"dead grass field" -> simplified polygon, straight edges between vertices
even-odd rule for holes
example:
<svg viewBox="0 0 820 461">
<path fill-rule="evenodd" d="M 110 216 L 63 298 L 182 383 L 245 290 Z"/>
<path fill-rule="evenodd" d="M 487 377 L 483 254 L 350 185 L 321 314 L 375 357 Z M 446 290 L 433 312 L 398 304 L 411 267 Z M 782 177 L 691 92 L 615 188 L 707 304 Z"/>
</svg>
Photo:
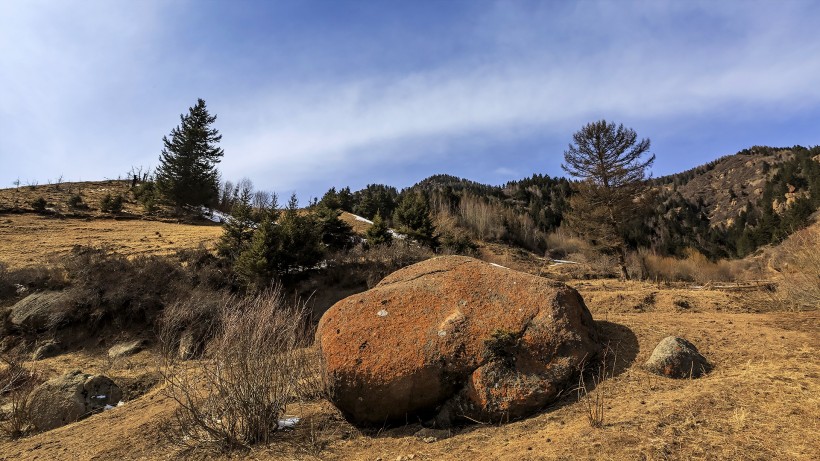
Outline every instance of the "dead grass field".
<svg viewBox="0 0 820 461">
<path fill-rule="evenodd" d="M 276 443 L 234 455 L 230 459 L 431 460 L 442 459 L 465 460 L 607 459 L 628 460 L 705 459 L 820 460 L 820 446 L 816 440 L 820 411 L 820 364 L 817 357 L 820 340 L 820 316 L 817 312 L 752 314 L 707 312 L 603 313 L 593 303 L 591 307 L 602 331 L 619 352 L 615 376 L 605 381 L 595 392 L 605 392 L 606 411 L 603 428 L 590 428 L 583 407 L 572 393 L 539 415 L 502 426 L 477 425 L 459 429 L 449 438 L 428 444 L 413 434 L 421 427 L 417 424 L 382 430 L 363 431 L 346 423 L 327 401 L 311 401 L 290 407 L 288 413 L 303 418 L 295 430 L 281 433 Z M 166 434 L 175 405 L 158 389 L 115 409 L 65 427 L 12 442 L 0 442 L 0 460 L 32 459 L 226 459 L 218 453 L 184 451 Z M 698 380 L 670 380 L 646 373 L 640 367 L 658 341 L 669 334 L 689 337 L 716 366 L 712 373 Z M 135 377 L 156 367 L 155 357 L 148 351 L 112 364 L 103 358 L 104 350 L 69 354 L 32 364 L 42 373 L 51 376 L 76 368 L 118 377 Z"/>
<path fill-rule="evenodd" d="M 275 444 L 232 455 L 199 451 L 184 451 L 168 430 L 176 406 L 158 387 L 120 407 L 58 429 L 13 441 L 0 438 L 0 460 L 218 459 L 257 460 L 303 459 L 354 460 L 564 460 L 587 459 L 636 460 L 682 460 L 687 459 L 820 460 L 820 311 L 784 312 L 770 292 L 698 289 L 689 284 L 657 284 L 606 280 L 569 280 L 581 292 L 606 339 L 617 352 L 616 372 L 593 392 L 604 392 L 605 412 L 603 428 L 592 428 L 587 421 L 585 408 L 573 391 L 539 415 L 504 425 L 476 425 L 457 429 L 450 438 L 428 443 L 413 435 L 422 427 L 412 420 L 404 427 L 363 430 L 349 425 L 326 400 L 308 401 L 288 408 L 288 413 L 303 418 L 294 430 L 277 434 Z M 106 247 L 129 255 L 170 253 L 179 249 L 213 244 L 222 231 L 219 225 L 189 225 L 140 220 L 60 218 L 24 213 L 0 215 L 0 260 L 15 268 L 41 264 L 79 244 Z M 47 379 L 74 369 L 106 374 L 121 382 L 138 383 L 157 370 L 158 357 L 152 350 L 112 362 L 105 356 L 108 345 L 101 343 L 87 349 L 28 364 Z M 640 368 L 658 342 L 667 335 L 679 335 L 691 340 L 716 367 L 713 372 L 697 380 L 671 380 L 646 373 Z M 483 245 L 480 251 L 482 259 L 527 272 L 553 271 L 538 256 L 508 251 L 497 245 Z"/>
<path fill-rule="evenodd" d="M 59 213 L 75 213 L 94 216 L 102 214 L 99 209 L 99 205 L 104 196 L 108 194 L 112 196 L 122 195 L 124 197 L 123 212 L 133 214 L 143 214 L 143 207 L 134 201 L 130 191 L 130 181 L 114 180 L 83 182 L 70 182 L 57 184 L 33 185 L 23 185 L 13 188 L 0 189 L 0 211 L 32 211 L 31 202 L 41 197 L 47 201 L 47 208 Z M 73 195 L 79 195 L 86 206 L 78 209 L 71 209 L 66 201 Z"/>
<path fill-rule="evenodd" d="M 114 251 L 128 255 L 169 254 L 181 249 L 194 248 L 203 245 L 210 249 L 223 230 L 219 224 L 180 224 L 138 219 L 117 220 L 109 218 L 58 218 L 51 216 L 24 213 L 0 215 L 0 261 L 12 268 L 16 268 L 47 264 L 55 257 L 66 253 L 75 245 L 107 247 Z"/>
</svg>

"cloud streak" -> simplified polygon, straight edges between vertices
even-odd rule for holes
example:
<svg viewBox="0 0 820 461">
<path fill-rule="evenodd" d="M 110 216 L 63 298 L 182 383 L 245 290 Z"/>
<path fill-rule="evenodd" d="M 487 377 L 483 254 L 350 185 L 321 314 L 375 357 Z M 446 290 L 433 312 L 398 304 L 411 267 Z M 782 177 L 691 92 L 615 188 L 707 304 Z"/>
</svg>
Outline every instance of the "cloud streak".
<svg viewBox="0 0 820 461">
<path fill-rule="evenodd" d="M 38 177 L 46 163 L 52 175 L 97 177 L 156 162 L 161 139 L 178 121 L 176 117 L 200 95 L 218 115 L 226 153 L 222 168 L 225 178 L 250 176 L 259 186 L 283 191 L 300 190 L 316 196 L 322 184 L 359 186 L 382 177 L 412 183 L 411 170 L 487 171 L 481 180 L 506 181 L 512 164 L 517 171 L 531 171 L 535 162 L 521 145 L 565 145 L 574 130 L 587 121 L 604 117 L 635 126 L 650 126 L 673 137 L 677 125 L 688 127 L 709 120 L 761 120 L 761 116 L 797 116 L 820 108 L 820 37 L 813 33 L 819 10 L 809 2 L 721 2 L 654 2 L 565 4 L 502 2 L 473 6 L 470 22 L 458 24 L 459 37 L 434 36 L 427 41 L 466 44 L 449 54 L 392 69 L 379 65 L 384 55 L 417 56 L 412 38 L 424 32 L 422 28 L 395 32 L 396 37 L 368 37 L 368 30 L 346 31 L 369 43 L 366 56 L 355 59 L 356 66 L 333 73 L 311 71 L 341 51 L 356 48 L 348 43 L 311 50 L 312 38 L 292 36 L 293 41 L 305 40 L 305 54 L 291 58 L 276 54 L 277 43 L 261 41 L 255 48 L 237 43 L 252 42 L 249 30 L 229 30 L 221 49 L 203 49 L 192 29 L 198 20 L 225 28 L 216 12 L 185 15 L 194 6 L 184 3 L 86 4 L 70 6 L 5 4 L 0 25 L 0 85 L 5 97 L 0 109 L 0 130 L 10 134 L 0 141 L 0 158 L 12 166 L 0 174 L 0 181 L 7 184 L 17 175 Z M 270 70 L 272 62 L 292 64 Z"/>
</svg>

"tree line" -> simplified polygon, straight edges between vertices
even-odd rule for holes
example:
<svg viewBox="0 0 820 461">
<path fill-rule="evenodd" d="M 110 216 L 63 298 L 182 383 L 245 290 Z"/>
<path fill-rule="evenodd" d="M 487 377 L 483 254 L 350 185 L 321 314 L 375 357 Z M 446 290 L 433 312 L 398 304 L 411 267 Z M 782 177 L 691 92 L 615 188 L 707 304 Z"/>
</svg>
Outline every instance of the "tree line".
<svg viewBox="0 0 820 461">
<path fill-rule="evenodd" d="M 312 199 L 306 210 L 300 210 L 295 195 L 281 209 L 274 193 L 254 190 L 250 181 L 221 182 L 216 167 L 225 153 L 217 146 L 222 137 L 213 126 L 217 116 L 209 114 L 202 98 L 180 118 L 180 124 L 165 136 L 155 179 L 140 185 L 134 193 L 149 209 L 159 203 L 174 206 L 175 212 L 205 206 L 230 214 L 218 253 L 231 262 L 244 284 L 261 286 L 272 278 L 316 266 L 328 251 L 341 249 L 357 243 L 350 227 L 338 218 L 343 210 L 374 221 L 365 238 L 372 245 L 390 245 L 394 236 L 392 229 L 407 240 L 436 250 L 468 254 L 476 249 L 475 241 L 499 241 L 537 251 L 548 251 L 547 236 L 558 229 L 569 229 L 593 244 L 599 251 L 616 256 L 623 277 L 627 277 L 625 262 L 627 253 L 644 247 L 664 256 L 681 256 L 694 249 L 712 259 L 743 256 L 806 225 L 811 214 L 820 206 L 820 148 L 794 147 L 791 159 L 776 165 L 777 171 L 766 184 L 761 199 L 748 204 L 730 226 L 712 226 L 702 200 L 688 200 L 673 188 L 670 192 L 658 186 L 683 183 L 714 168 L 721 159 L 677 175 L 652 180 L 649 171 L 654 160 L 648 137 L 640 140 L 633 129 L 604 120 L 589 123 L 576 132 L 564 155 L 563 169 L 572 179 L 538 174 L 500 186 L 486 185 L 448 175 L 434 175 L 402 191 L 385 184 L 370 184 L 358 191 L 332 187 L 319 199 Z M 748 155 L 770 152 L 775 148 L 757 147 L 738 153 Z"/>
</svg>

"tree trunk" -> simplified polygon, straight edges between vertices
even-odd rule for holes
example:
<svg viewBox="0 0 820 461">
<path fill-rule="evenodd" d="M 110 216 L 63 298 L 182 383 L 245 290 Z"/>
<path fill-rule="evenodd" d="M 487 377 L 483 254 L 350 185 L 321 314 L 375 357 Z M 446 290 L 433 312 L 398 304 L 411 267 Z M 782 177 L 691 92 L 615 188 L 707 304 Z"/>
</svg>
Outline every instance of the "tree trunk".
<svg viewBox="0 0 820 461">
<path fill-rule="evenodd" d="M 626 265 L 625 250 L 623 246 L 619 246 L 617 251 L 618 255 L 618 262 L 621 274 L 621 280 L 630 280 Z"/>
</svg>

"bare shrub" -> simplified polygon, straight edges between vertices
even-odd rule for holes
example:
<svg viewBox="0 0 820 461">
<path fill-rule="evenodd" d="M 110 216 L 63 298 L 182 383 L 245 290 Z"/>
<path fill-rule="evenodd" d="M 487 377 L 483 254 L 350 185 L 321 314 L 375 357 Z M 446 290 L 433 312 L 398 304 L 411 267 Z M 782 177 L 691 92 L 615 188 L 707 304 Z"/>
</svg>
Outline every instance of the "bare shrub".
<svg viewBox="0 0 820 461">
<path fill-rule="evenodd" d="M 569 235 L 566 231 L 560 229 L 551 233 L 546 236 L 546 241 L 548 256 L 552 258 L 563 259 L 570 255 L 589 251 L 589 244 L 583 240 L 577 237 Z"/>
<path fill-rule="evenodd" d="M 684 258 L 677 258 L 657 255 L 642 249 L 636 254 L 637 262 L 629 265 L 633 267 L 639 266 L 642 273 L 642 278 L 652 280 L 693 282 L 702 283 L 719 281 L 724 282 L 735 281 L 738 277 L 740 263 L 735 261 L 721 260 L 713 262 L 694 249 L 687 249 Z"/>
<path fill-rule="evenodd" d="M 220 305 L 212 340 L 206 350 L 206 357 L 197 363 L 192 361 L 178 362 L 174 354 L 165 354 L 166 364 L 163 372 L 167 385 L 167 392 L 179 405 L 176 415 L 175 426 L 184 443 L 193 446 L 209 446 L 229 450 L 271 441 L 289 405 L 301 399 L 314 397 L 323 393 L 324 385 L 317 351 L 306 347 L 310 341 L 304 304 L 287 305 L 280 288 L 275 287 L 253 297 L 228 299 Z"/>
<path fill-rule="evenodd" d="M 16 438 L 23 436 L 31 428 L 28 405 L 28 397 L 31 392 L 41 381 L 35 373 L 23 366 L 23 361 L 20 357 L 9 354 L 1 354 L 0 359 L 0 396 L 7 400 L 8 404 L 5 411 L 0 416 L 0 429 L 7 437 Z"/>
<path fill-rule="evenodd" d="M 351 286 L 366 283 L 367 288 L 371 288 L 387 275 L 399 269 L 433 257 L 434 255 L 428 248 L 409 242 L 397 239 L 390 245 L 382 245 L 367 247 L 359 246 L 347 251 L 337 253 L 332 259 L 331 278 L 338 282 L 344 280 L 346 285 Z"/>
<path fill-rule="evenodd" d="M 778 294 L 785 305 L 800 309 L 815 309 L 820 307 L 820 227 L 815 227 L 802 230 L 792 235 L 781 247 L 785 252 L 783 260 L 779 265 L 779 285 Z"/>
<path fill-rule="evenodd" d="M 4 263 L 0 262 L 0 300 L 21 296 L 34 291 L 44 289 L 59 289 L 65 287 L 66 281 L 63 272 L 57 268 L 42 266 L 9 269 Z"/>
</svg>

